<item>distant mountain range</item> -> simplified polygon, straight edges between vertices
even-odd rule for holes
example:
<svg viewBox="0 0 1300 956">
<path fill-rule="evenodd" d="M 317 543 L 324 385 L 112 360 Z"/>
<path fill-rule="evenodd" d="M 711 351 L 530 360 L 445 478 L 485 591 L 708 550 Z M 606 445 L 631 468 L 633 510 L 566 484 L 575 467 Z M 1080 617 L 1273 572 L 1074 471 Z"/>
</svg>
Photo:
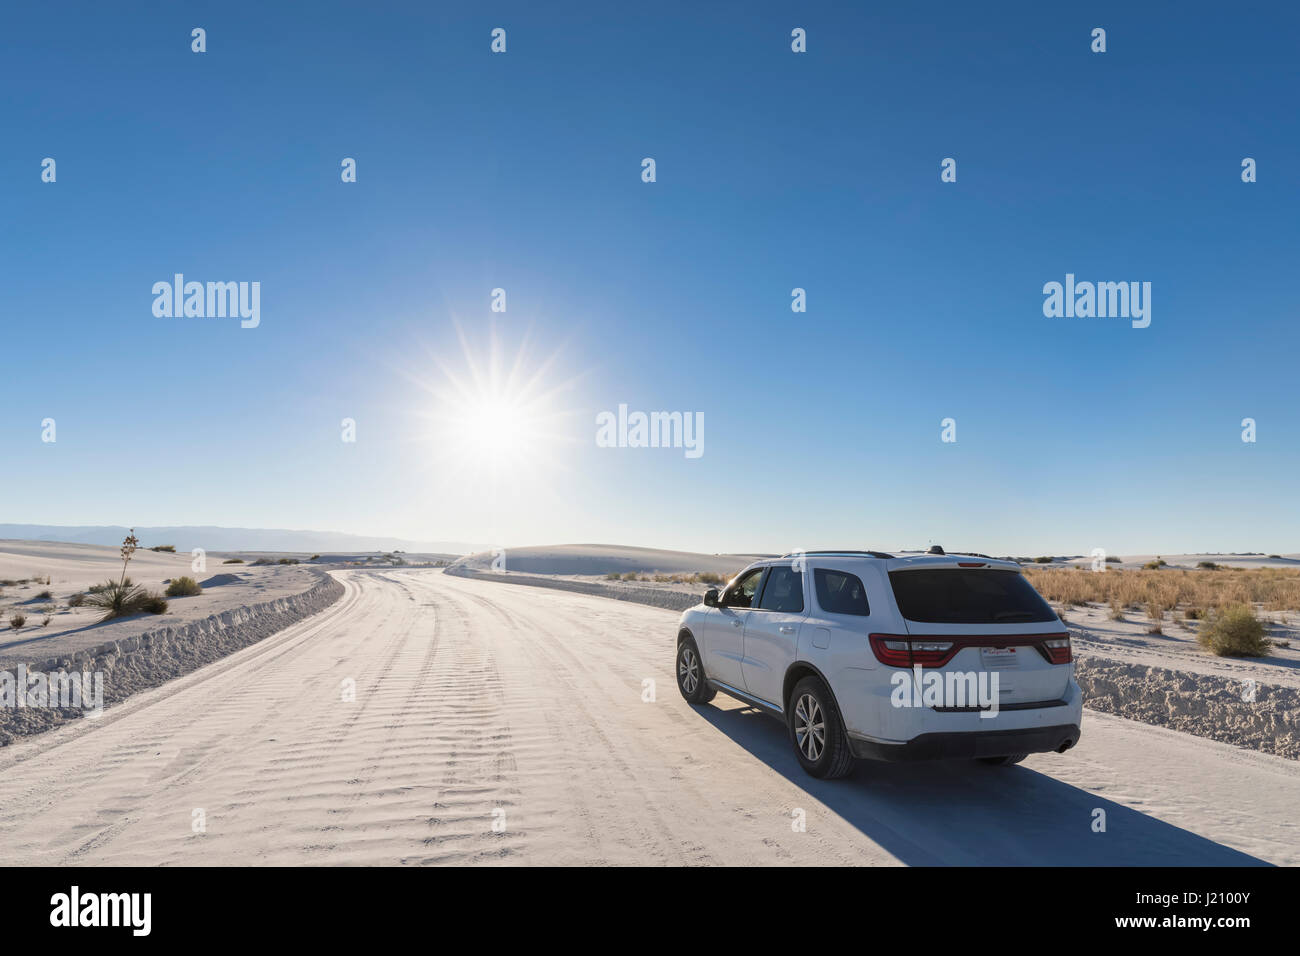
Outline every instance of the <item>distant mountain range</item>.
<svg viewBox="0 0 1300 956">
<path fill-rule="evenodd" d="M 481 549 L 485 545 L 444 541 L 419 541 L 388 537 L 375 537 L 332 532 L 298 530 L 233 528 L 209 526 L 166 526 L 162 527 L 135 527 L 135 533 L 141 546 L 172 545 L 182 552 L 201 547 L 209 551 L 346 552 L 391 551 L 396 549 L 416 553 L 465 554 Z M 120 526 L 68 526 L 21 524 L 0 524 L 0 538 L 119 546 L 130 529 Z"/>
</svg>

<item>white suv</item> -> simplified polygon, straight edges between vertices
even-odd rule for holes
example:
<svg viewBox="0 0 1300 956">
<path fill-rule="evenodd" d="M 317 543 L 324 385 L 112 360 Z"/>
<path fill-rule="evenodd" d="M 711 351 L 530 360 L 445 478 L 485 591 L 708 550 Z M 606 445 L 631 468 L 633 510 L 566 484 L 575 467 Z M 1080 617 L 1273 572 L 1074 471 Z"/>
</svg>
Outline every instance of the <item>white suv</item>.
<svg viewBox="0 0 1300 956">
<path fill-rule="evenodd" d="M 678 625 L 676 667 L 678 686 L 688 703 L 707 704 L 720 691 L 785 720 L 800 764 L 815 777 L 838 777 L 850 772 L 855 757 L 885 760 L 965 758 L 1001 765 L 1017 763 L 1030 753 L 1067 750 L 1080 740 L 1081 692 L 1074 678 L 1069 632 L 1013 562 L 976 555 L 947 555 L 937 546 L 925 554 L 899 555 L 859 551 L 800 552 L 757 562 L 738 574 L 721 593 L 711 588 L 701 604 L 684 612 Z"/>
</svg>

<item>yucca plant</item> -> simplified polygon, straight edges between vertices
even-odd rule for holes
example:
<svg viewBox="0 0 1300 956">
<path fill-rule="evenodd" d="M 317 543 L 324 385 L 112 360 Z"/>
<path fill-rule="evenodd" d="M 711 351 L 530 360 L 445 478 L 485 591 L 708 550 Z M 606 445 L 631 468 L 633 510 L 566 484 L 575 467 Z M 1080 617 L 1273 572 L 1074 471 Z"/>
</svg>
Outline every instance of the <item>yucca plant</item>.
<svg viewBox="0 0 1300 956">
<path fill-rule="evenodd" d="M 95 589 L 86 599 L 86 604 L 104 610 L 103 621 L 138 613 L 144 610 L 143 606 L 147 592 L 142 586 L 123 581 L 115 582 L 110 581 Z"/>
<path fill-rule="evenodd" d="M 127 566 L 138 545 L 138 540 L 134 535 L 133 527 L 125 539 L 120 551 L 123 558 L 123 571 L 120 582 L 125 583 Z"/>
<path fill-rule="evenodd" d="M 91 588 L 85 603 L 105 611 L 102 621 L 144 612 L 160 614 L 167 610 L 167 602 L 159 595 L 148 592 L 143 586 L 132 584 L 126 574 L 127 566 L 138 545 L 138 541 L 132 532 L 125 538 L 121 551 L 123 559 L 123 571 L 119 582 L 107 582 L 103 585 Z"/>
</svg>

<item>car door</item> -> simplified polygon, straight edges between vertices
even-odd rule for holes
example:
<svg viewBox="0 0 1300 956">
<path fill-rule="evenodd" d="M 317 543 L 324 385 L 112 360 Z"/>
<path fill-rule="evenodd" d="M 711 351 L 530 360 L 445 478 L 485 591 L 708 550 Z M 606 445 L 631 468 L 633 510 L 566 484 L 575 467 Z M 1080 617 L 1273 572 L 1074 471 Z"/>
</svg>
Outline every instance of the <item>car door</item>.
<svg viewBox="0 0 1300 956">
<path fill-rule="evenodd" d="M 785 673 L 796 657 L 800 624 L 807 615 L 808 606 L 804 592 L 804 574 L 790 566 L 779 565 L 770 568 L 757 605 L 750 613 L 744 627 L 742 673 L 748 693 L 766 702 L 782 707 L 782 690 Z"/>
<path fill-rule="evenodd" d="M 741 573 L 722 594 L 719 606 L 710 621 L 704 654 L 705 673 L 711 678 L 743 691 L 744 685 L 741 669 L 744 627 L 759 589 L 766 567 L 759 567 Z"/>
</svg>

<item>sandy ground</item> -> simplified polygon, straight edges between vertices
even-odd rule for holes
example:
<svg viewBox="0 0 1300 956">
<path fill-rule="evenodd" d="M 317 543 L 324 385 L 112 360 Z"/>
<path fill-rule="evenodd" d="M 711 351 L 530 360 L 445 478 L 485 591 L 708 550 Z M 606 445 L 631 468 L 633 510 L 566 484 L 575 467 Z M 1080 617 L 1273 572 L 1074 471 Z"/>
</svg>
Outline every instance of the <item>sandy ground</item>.
<svg viewBox="0 0 1300 956">
<path fill-rule="evenodd" d="M 1272 613 L 1260 610 L 1260 617 L 1268 622 L 1268 636 L 1274 640 L 1290 643 L 1290 647 L 1274 646 L 1266 658 L 1234 658 L 1213 656 L 1197 644 L 1196 635 L 1205 624 L 1200 621 L 1175 622 L 1167 612 L 1162 622 L 1160 634 L 1148 633 L 1152 623 L 1143 611 L 1125 612 L 1125 621 L 1111 621 L 1109 606 L 1091 604 L 1056 610 L 1063 614 L 1078 653 L 1132 663 L 1242 680 L 1252 678 L 1261 683 L 1300 688 L 1300 622 L 1294 612 Z"/>
<path fill-rule="evenodd" d="M 863 764 L 848 781 L 817 782 L 798 769 L 780 723 L 724 698 L 696 711 L 680 699 L 671 673 L 674 612 L 583 595 L 452 577 L 433 570 L 336 571 L 347 592 L 333 607 L 229 657 L 112 708 L 98 722 L 80 721 L 0 750 L 0 864 L 419 864 L 481 863 L 774 864 L 1300 864 L 1300 831 L 1293 812 L 1300 795 L 1300 764 L 1153 727 L 1088 712 L 1081 745 L 1065 755 L 1036 755 L 1018 767 L 1001 770 L 961 763 L 906 766 Z M 1106 811 L 1106 833 L 1092 831 L 1097 808 Z M 641 699 L 646 679 L 655 681 L 655 701 Z M 806 813 L 806 833 L 791 828 L 798 810 Z M 342 700 L 347 680 L 355 681 L 355 701 Z"/>
<path fill-rule="evenodd" d="M 37 663 L 133 636 L 153 629 L 178 626 L 227 610 L 301 593 L 318 581 L 319 573 L 304 565 L 224 565 L 220 555 L 207 555 L 205 572 L 193 571 L 191 554 L 169 554 L 137 549 L 126 572 L 133 582 L 161 594 L 166 588 L 165 580 L 189 575 L 205 586 L 202 595 L 168 598 L 168 611 L 164 615 L 141 614 L 100 624 L 104 612 L 93 607 L 69 608 L 68 597 L 110 579 L 117 581 L 123 570 L 118 549 L 104 546 L 20 541 L 0 541 L 0 581 L 50 577 L 50 583 L 0 585 L 0 669 L 11 669 L 19 663 Z M 9 627 L 9 620 L 16 612 L 25 615 L 26 623 L 20 630 Z M 52 617 L 48 625 L 41 625 L 47 612 Z M 38 597 L 48 589 L 52 598 Z"/>
</svg>

